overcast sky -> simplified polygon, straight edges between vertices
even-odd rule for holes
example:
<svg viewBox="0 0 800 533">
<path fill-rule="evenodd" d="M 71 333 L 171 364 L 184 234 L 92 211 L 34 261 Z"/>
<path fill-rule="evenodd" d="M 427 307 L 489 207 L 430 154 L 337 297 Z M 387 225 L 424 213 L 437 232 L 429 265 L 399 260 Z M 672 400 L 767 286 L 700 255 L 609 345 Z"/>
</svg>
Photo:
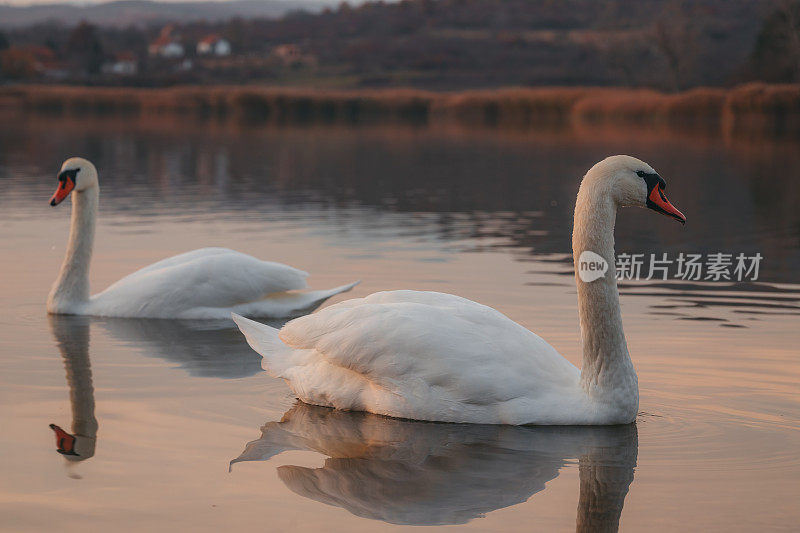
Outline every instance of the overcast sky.
<svg viewBox="0 0 800 533">
<path fill-rule="evenodd" d="M 0 0 L 0 5 L 15 5 L 20 6 L 38 4 L 68 4 L 83 5 L 106 2 L 110 0 L 77 1 L 71 0 Z M 325 3 L 333 5 L 338 5 L 342 0 L 315 0 L 320 3 Z M 210 1 L 208 0 L 154 0 L 157 1 L 170 2 L 193 1 Z M 362 3 L 366 0 L 348 0 L 348 3 L 353 5 Z M 277 0 L 288 4 L 297 3 L 296 0 Z M 227 0 L 212 0 L 215 1 L 229 1 Z"/>
</svg>

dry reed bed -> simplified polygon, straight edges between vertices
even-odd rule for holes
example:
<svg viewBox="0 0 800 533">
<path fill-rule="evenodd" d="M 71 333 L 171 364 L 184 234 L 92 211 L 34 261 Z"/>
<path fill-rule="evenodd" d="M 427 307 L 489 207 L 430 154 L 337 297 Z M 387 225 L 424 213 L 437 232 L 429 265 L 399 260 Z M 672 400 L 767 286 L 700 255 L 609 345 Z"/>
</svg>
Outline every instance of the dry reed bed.
<svg viewBox="0 0 800 533">
<path fill-rule="evenodd" d="M 726 134 L 779 134 L 800 135 L 800 85 L 749 84 L 729 89 L 701 88 L 675 94 L 667 94 L 645 89 L 595 88 L 518 88 L 450 93 L 436 93 L 406 89 L 371 91 L 322 91 L 257 87 L 200 86 L 152 89 L 45 86 L 21 86 L 0 88 L 0 102 L 7 106 L 10 102 L 28 112 L 62 115 L 144 115 L 186 114 L 211 119 L 282 123 L 363 123 L 397 121 L 417 124 L 452 122 L 471 127 L 505 127 L 518 129 L 623 126 L 695 130 Z"/>
</svg>

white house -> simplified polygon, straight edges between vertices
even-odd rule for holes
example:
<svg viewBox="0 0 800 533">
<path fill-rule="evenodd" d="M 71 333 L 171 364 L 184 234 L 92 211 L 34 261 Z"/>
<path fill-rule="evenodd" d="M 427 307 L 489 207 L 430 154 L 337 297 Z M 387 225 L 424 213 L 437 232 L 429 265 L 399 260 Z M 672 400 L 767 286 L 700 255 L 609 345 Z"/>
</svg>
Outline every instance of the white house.
<svg viewBox="0 0 800 533">
<path fill-rule="evenodd" d="M 222 57 L 230 55 L 232 51 L 230 43 L 219 35 L 207 35 L 197 43 L 197 55 L 213 55 Z"/>
<path fill-rule="evenodd" d="M 138 70 L 138 66 L 136 58 L 132 52 L 123 52 L 115 55 L 113 59 L 103 64 L 102 69 L 104 73 L 122 76 L 128 76 L 136 74 Z"/>
<path fill-rule="evenodd" d="M 163 58 L 173 59 L 183 57 L 185 52 L 184 48 L 180 41 L 172 35 L 173 27 L 170 25 L 163 27 L 158 38 L 151 42 L 147 50 L 151 56 L 159 56 Z"/>
</svg>

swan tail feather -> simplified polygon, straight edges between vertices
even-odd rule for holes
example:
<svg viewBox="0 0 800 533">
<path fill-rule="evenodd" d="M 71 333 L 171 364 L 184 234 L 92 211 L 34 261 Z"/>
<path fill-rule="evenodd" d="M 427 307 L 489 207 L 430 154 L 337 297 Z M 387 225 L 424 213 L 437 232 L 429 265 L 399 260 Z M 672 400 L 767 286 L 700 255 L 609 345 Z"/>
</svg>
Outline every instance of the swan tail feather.
<svg viewBox="0 0 800 533">
<path fill-rule="evenodd" d="M 232 318 L 245 337 L 250 347 L 262 356 L 262 368 L 275 377 L 280 377 L 292 348 L 284 344 L 279 337 L 279 329 L 251 320 L 235 313 L 231 313 Z"/>
<path fill-rule="evenodd" d="M 265 461 L 286 451 L 303 449 L 296 444 L 296 437 L 292 434 L 283 430 L 280 422 L 269 422 L 262 429 L 262 435 L 260 439 L 248 443 L 242 453 L 236 458 L 229 462 L 229 473 L 232 469 L 233 465 L 239 462 L 250 461 Z"/>
<path fill-rule="evenodd" d="M 344 285 L 330 289 L 314 291 L 309 291 L 302 294 L 312 295 L 314 305 L 318 306 L 331 297 L 341 293 L 348 292 L 360 283 L 362 281 L 358 280 L 357 281 Z"/>
<path fill-rule="evenodd" d="M 361 281 L 357 281 L 352 283 L 326 290 L 317 290 L 313 291 L 274 293 L 269 298 L 236 306 L 231 309 L 235 314 L 264 318 L 292 318 L 301 316 L 312 312 L 330 298 L 336 295 L 350 290 Z"/>
</svg>

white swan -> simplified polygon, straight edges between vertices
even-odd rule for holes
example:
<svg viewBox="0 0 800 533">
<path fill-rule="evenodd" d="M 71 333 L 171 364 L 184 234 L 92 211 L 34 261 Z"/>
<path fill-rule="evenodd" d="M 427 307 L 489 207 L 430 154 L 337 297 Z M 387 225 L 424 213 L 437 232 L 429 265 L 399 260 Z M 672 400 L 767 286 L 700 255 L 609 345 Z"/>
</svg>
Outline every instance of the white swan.
<svg viewBox="0 0 800 533">
<path fill-rule="evenodd" d="M 73 203 L 69 241 L 63 266 L 46 302 L 48 313 L 116 317 L 203 319 L 228 319 L 231 312 L 258 317 L 281 318 L 298 316 L 311 311 L 333 295 L 350 290 L 358 282 L 323 291 L 287 292 L 305 288 L 307 273 L 283 264 L 259 260 L 249 255 L 223 248 L 203 248 L 168 258 L 141 269 L 123 278 L 95 296 L 89 296 L 89 265 L 91 259 L 99 197 L 98 175 L 93 163 L 81 158 L 70 158 L 63 163 L 58 177 L 59 185 L 50 202 L 54 207 L 72 193 Z"/>
<path fill-rule="evenodd" d="M 583 368 L 581 372 L 545 341 L 497 311 L 461 297 L 433 292 L 397 291 L 376 293 L 364 298 L 345 301 L 320 312 L 288 322 L 280 331 L 241 317 L 233 316 L 251 346 L 264 357 L 262 364 L 271 375 L 283 378 L 302 402 L 348 410 L 361 410 L 395 417 L 434 421 L 503 424 L 617 424 L 633 422 L 638 412 L 638 380 L 628 352 L 623 331 L 614 267 L 614 225 L 618 206 L 645 206 L 685 222 L 685 217 L 665 198 L 665 181 L 647 164 L 630 156 L 612 156 L 595 165 L 584 177 L 577 197 L 573 237 L 573 251 L 576 268 L 583 252 L 593 252 L 610 266 L 595 281 L 584 281 L 576 274 L 583 345 Z"/>
</svg>

